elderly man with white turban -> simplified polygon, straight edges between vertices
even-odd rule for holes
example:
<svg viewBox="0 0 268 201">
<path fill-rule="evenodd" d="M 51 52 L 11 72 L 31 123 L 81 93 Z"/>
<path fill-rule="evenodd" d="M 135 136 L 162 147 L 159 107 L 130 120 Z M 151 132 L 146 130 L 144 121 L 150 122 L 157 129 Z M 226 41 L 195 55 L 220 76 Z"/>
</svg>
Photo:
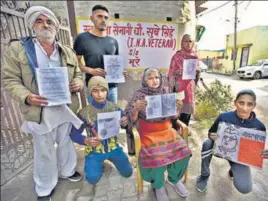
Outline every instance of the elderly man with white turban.
<svg viewBox="0 0 268 201">
<path fill-rule="evenodd" d="M 59 27 L 59 23 L 54 13 L 45 7 L 37 6 L 33 6 L 28 9 L 25 15 L 25 21 L 28 26 L 33 32 L 34 36 L 28 37 L 24 37 L 10 43 L 4 54 L 4 63 L 2 71 L 2 77 L 5 89 L 9 92 L 13 99 L 19 103 L 21 112 L 24 116 L 25 121 L 22 126 L 23 131 L 32 134 L 34 145 L 34 175 L 35 189 L 38 196 L 37 200 L 41 201 L 51 201 L 51 194 L 57 183 L 59 177 L 68 179 L 71 181 L 79 181 L 83 177 L 75 170 L 77 163 L 77 155 L 73 144 L 69 135 L 73 125 L 79 128 L 82 122 L 75 115 L 79 107 L 79 100 L 77 94 L 83 87 L 83 81 L 82 76 L 75 53 L 72 49 L 57 42 L 55 38 Z M 49 68 L 52 67 L 67 67 L 68 71 L 69 85 L 72 103 L 68 105 L 48 106 L 48 102 L 47 98 L 39 95 L 36 77 L 36 68 Z M 53 147 L 56 142 L 57 148 Z"/>
</svg>

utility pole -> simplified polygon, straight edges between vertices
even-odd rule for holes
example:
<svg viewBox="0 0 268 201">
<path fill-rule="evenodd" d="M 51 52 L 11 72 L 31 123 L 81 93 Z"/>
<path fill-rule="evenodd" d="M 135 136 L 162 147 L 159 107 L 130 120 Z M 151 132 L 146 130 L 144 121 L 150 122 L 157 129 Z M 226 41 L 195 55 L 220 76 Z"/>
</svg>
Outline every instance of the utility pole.
<svg viewBox="0 0 268 201">
<path fill-rule="evenodd" d="M 237 19 L 238 21 L 237 16 L 238 4 L 237 0 L 234 0 L 235 4 L 234 3 L 235 8 L 235 12 L 234 27 L 234 40 L 233 55 L 233 73 L 235 73 L 236 67 L 236 63 L 237 53 L 236 49 L 237 51 Z"/>
<path fill-rule="evenodd" d="M 76 19 L 75 11 L 74 2 L 73 0 L 69 0 L 68 2 L 67 0 L 67 6 L 69 18 L 69 22 L 71 33 L 71 37 L 72 35 L 73 39 L 76 37 L 77 33 L 76 29 L 76 25 L 75 21 L 76 23 L 75 17 Z"/>
<path fill-rule="evenodd" d="M 71 33 L 72 38 L 71 43 L 73 43 L 75 38 L 76 37 L 78 33 L 77 34 L 76 23 L 76 16 L 75 12 L 74 1 L 72 0 L 68 0 L 67 2 L 67 6 L 69 18 L 69 22 Z M 82 107 L 86 107 L 87 106 L 87 102 L 86 93 L 85 94 L 86 87 L 84 87 L 80 92 L 80 98 L 82 106 Z M 74 44 L 70 45 L 73 46 L 73 45 Z"/>
</svg>

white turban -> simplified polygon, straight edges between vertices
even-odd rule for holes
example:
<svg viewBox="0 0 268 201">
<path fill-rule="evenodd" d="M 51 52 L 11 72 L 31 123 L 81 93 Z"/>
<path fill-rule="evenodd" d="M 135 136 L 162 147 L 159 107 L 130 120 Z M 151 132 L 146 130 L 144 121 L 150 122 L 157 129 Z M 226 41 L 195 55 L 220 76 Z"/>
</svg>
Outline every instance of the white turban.
<svg viewBox="0 0 268 201">
<path fill-rule="evenodd" d="M 28 27 L 31 29 L 33 28 L 33 24 L 34 24 L 36 20 L 40 15 L 44 15 L 50 19 L 54 24 L 55 25 L 57 30 L 59 29 L 59 22 L 57 18 L 53 12 L 47 8 L 42 6 L 32 6 L 26 11 L 25 16 L 25 21 Z"/>
</svg>

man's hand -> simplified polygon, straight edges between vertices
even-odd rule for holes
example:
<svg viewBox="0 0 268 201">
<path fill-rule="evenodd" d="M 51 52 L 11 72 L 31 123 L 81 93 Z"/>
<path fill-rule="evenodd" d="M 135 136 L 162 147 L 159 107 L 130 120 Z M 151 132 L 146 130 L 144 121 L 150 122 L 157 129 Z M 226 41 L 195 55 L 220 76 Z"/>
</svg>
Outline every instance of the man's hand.
<svg viewBox="0 0 268 201">
<path fill-rule="evenodd" d="M 260 155 L 261 155 L 262 158 L 267 159 L 268 159 L 268 149 L 261 151 Z"/>
<path fill-rule="evenodd" d="M 82 88 L 82 86 L 80 82 L 76 80 L 77 81 L 73 81 L 70 86 L 70 92 L 79 92 Z"/>
<path fill-rule="evenodd" d="M 129 76 L 129 75 L 127 71 L 123 71 L 123 74 L 126 80 Z"/>
<path fill-rule="evenodd" d="M 122 117 L 120 121 L 120 125 L 124 127 L 128 125 L 128 119 L 125 115 L 124 117 Z"/>
<path fill-rule="evenodd" d="M 30 94 L 28 97 L 27 95 L 26 102 L 27 103 L 32 106 L 47 106 L 48 104 L 47 98 L 45 98 L 45 97 L 34 94 Z"/>
<path fill-rule="evenodd" d="M 144 109 L 146 108 L 148 103 L 147 102 L 146 100 L 137 100 L 135 103 L 135 109 L 138 111 L 146 110 Z"/>
<path fill-rule="evenodd" d="M 218 134 L 216 133 L 210 133 L 209 136 L 210 139 L 214 141 L 217 140 L 218 136 Z"/>
<path fill-rule="evenodd" d="M 84 141 L 84 144 L 89 145 L 93 147 L 97 147 L 101 142 L 99 138 L 93 137 L 86 137 Z"/>
<path fill-rule="evenodd" d="M 90 69 L 89 73 L 94 76 L 105 76 L 107 74 L 106 71 L 100 68 L 90 68 Z"/>
</svg>

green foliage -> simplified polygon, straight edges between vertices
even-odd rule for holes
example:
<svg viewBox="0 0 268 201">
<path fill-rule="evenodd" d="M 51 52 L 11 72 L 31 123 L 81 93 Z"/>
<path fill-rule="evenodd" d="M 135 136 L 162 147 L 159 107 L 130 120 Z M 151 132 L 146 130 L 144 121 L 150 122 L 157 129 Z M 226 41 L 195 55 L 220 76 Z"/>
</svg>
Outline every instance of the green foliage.
<svg viewBox="0 0 268 201">
<path fill-rule="evenodd" d="M 233 97 L 231 93 L 231 86 L 229 85 L 224 85 L 217 79 L 205 90 L 198 89 L 197 92 L 197 103 L 198 105 L 202 101 L 207 103 L 220 113 L 226 111 L 228 111 L 232 109 L 232 107 L 231 103 L 233 99 Z"/>
<path fill-rule="evenodd" d="M 197 120 L 207 120 L 211 118 L 215 117 L 219 115 L 219 112 L 214 108 L 212 103 L 208 101 L 204 100 L 205 101 L 201 101 L 197 104 L 196 108 L 196 112 L 195 117 Z"/>
<path fill-rule="evenodd" d="M 202 89 L 198 88 L 196 95 L 197 99 L 197 102 L 195 118 L 200 121 L 202 125 L 206 128 L 210 127 L 218 115 L 223 112 L 230 111 L 232 108 L 232 104 L 233 97 L 231 93 L 231 86 L 229 85 L 223 85 L 220 81 L 216 79 L 207 89 Z"/>
</svg>

